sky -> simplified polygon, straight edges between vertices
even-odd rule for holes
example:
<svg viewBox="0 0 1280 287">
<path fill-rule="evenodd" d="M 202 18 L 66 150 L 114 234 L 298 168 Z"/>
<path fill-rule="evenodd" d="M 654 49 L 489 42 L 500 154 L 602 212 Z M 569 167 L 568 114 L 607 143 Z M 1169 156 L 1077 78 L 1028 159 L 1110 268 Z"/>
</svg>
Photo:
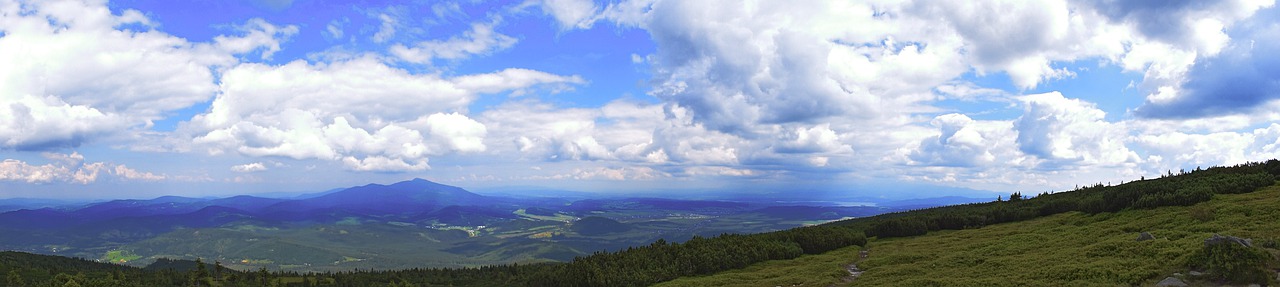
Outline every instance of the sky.
<svg viewBox="0 0 1280 287">
<path fill-rule="evenodd" d="M 1085 184 L 1121 182 L 1186 169 L 1280 158 L 1280 52 L 1280 14 L 1273 1 L 804 1 L 690 1 L 636 0 L 594 2 L 581 0 L 477 1 L 140 0 L 0 1 L 0 198 L 145 198 L 163 195 L 205 196 L 308 191 L 421 178 L 472 189 L 533 188 L 610 193 L 741 191 L 804 195 L 946 196 L 958 189 L 994 193 L 1063 191 Z"/>
</svg>

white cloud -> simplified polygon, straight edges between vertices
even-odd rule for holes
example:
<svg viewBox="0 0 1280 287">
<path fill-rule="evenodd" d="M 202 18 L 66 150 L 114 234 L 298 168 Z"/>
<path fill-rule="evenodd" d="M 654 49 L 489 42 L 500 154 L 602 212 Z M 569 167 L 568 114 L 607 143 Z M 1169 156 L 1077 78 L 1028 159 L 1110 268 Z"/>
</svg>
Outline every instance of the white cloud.
<svg viewBox="0 0 1280 287">
<path fill-rule="evenodd" d="M 818 121 L 830 116 L 845 115 L 874 118 L 879 104 L 898 105 L 904 102 L 876 100 L 880 93 L 901 92 L 892 80 L 874 84 L 879 79 L 894 79 L 888 75 L 876 75 L 879 60 L 895 61 L 904 57 L 931 57 L 932 50 L 892 47 L 873 47 L 867 51 L 837 43 L 849 31 L 831 30 L 829 24 L 837 21 L 851 27 L 873 22 L 870 7 L 847 3 L 825 2 L 821 5 L 788 5 L 781 3 L 762 3 L 757 6 L 701 1 L 656 2 L 642 25 L 650 32 L 659 48 L 652 61 L 658 86 L 652 93 L 667 102 L 690 110 L 695 120 L 712 129 L 737 134 L 755 133 L 758 124 Z M 913 67 L 906 72 L 939 68 L 936 62 L 921 61 L 902 67 Z M 962 72 L 962 66 L 954 65 L 954 74 L 936 78 L 943 81 Z M 917 78 L 916 81 L 927 82 L 932 78 Z M 900 73 L 892 69 L 884 69 L 885 73 Z M 813 29 L 796 29 L 791 27 L 807 27 Z"/>
<path fill-rule="evenodd" d="M 612 159 L 611 150 L 599 143 L 595 137 L 596 131 L 596 118 L 601 115 L 596 111 L 585 109 L 557 109 L 547 104 L 527 101 L 508 103 L 483 113 L 480 118 L 496 138 L 511 141 L 495 143 L 495 146 L 502 147 L 504 151 L 515 152 L 540 160 L 593 160 Z"/>
<path fill-rule="evenodd" d="M 1123 126 L 1105 121 L 1105 112 L 1096 108 L 1093 104 L 1077 99 L 1068 99 L 1056 92 L 1051 93 L 1023 96 L 1026 109 L 1023 115 L 1013 124 L 1018 133 L 1017 141 L 1021 150 L 1027 154 L 1050 160 L 1080 161 L 1085 164 L 1115 164 L 1136 161 L 1138 156 L 1126 147 L 1127 129 Z"/>
<path fill-rule="evenodd" d="M 280 27 L 269 23 L 264 20 L 255 18 L 250 20 L 244 25 L 236 26 L 236 30 L 245 34 L 242 36 L 228 36 L 222 35 L 218 36 L 213 39 L 215 44 L 220 50 L 233 54 L 243 54 L 259 50 L 261 50 L 261 59 L 270 59 L 274 53 L 280 51 L 280 39 L 289 37 L 298 33 L 298 27 L 292 25 Z"/>
<path fill-rule="evenodd" d="M 579 76 L 562 76 L 539 71 L 517 68 L 509 68 L 493 73 L 465 75 L 452 79 L 458 88 L 481 93 L 497 93 L 505 91 L 514 91 L 513 94 L 522 94 L 526 92 L 521 89 L 537 85 L 547 85 L 553 88 L 552 92 L 572 89 L 570 84 L 583 84 L 587 82 Z"/>
<path fill-rule="evenodd" d="M 431 134 L 436 137 L 447 139 L 450 147 L 454 150 L 460 152 L 480 152 L 485 151 L 486 147 L 482 142 L 487 132 L 484 125 L 472 119 L 457 113 L 448 113 L 450 114 L 436 113 L 425 118 Z"/>
<path fill-rule="evenodd" d="M 544 84 L 557 85 L 581 82 L 580 78 L 560 76 L 529 70 L 507 70 L 489 74 L 466 75 L 452 78 L 431 74 L 414 74 L 389 66 L 368 56 L 343 62 L 312 64 L 296 61 L 280 66 L 244 63 L 223 73 L 220 92 L 207 113 L 196 115 L 183 131 L 192 136 L 197 144 L 207 147 L 213 153 L 232 151 L 251 156 L 281 156 L 296 159 L 316 159 L 340 161 L 353 170 L 388 171 L 422 170 L 428 168 L 428 157 L 455 152 L 479 152 L 487 149 L 483 143 L 487 127 L 461 114 L 479 94 L 521 90 Z M 481 86 L 476 83 L 497 82 L 503 85 Z"/>
<path fill-rule="evenodd" d="M 259 51 L 265 59 L 279 49 L 279 39 L 296 33 L 296 27 L 278 27 L 260 20 L 252 20 L 237 29 L 244 36 L 217 36 L 212 44 L 193 43 L 149 28 L 153 23 L 140 12 L 128 9 L 114 15 L 103 3 L 95 1 L 37 1 L 0 5 L 0 62 L 6 67 L 0 70 L 0 110 L 5 110 L 0 115 L 0 148 L 26 150 L 52 149 L 77 146 L 83 143 L 138 127 L 147 128 L 152 121 L 166 117 L 165 113 L 208 100 L 216 89 L 212 69 L 232 65 L 238 60 L 233 56 Z"/>
<path fill-rule="evenodd" d="M 341 39 L 345 34 L 343 27 L 344 22 L 339 21 L 335 20 L 330 22 L 330 23 L 326 25 L 326 31 L 330 37 L 337 39 Z"/>
<path fill-rule="evenodd" d="M 922 140 L 917 148 L 910 151 L 909 157 L 913 163 L 926 165 L 968 167 L 999 165 L 1015 166 L 1021 159 L 1017 152 L 1013 122 L 1007 121 L 976 121 L 962 114 L 953 113 L 935 117 L 930 123 L 939 130 L 939 135 Z"/>
<path fill-rule="evenodd" d="M 250 163 L 239 165 L 232 166 L 230 169 L 231 171 L 244 173 L 264 171 L 268 169 L 263 163 L 259 162 L 253 162 L 255 163 Z"/>
<path fill-rule="evenodd" d="M 896 177 L 978 187 L 1013 188 L 1062 185 L 1170 168 L 1186 162 L 1206 165 L 1232 163 L 1276 155 L 1280 132 L 1277 96 L 1268 84 L 1277 34 L 1268 21 L 1249 18 L 1272 1 L 1181 2 L 1167 5 L 1138 2 L 1054 0 L 1042 2 L 994 1 L 943 3 L 825 1 L 813 3 L 714 1 L 627 1 L 605 4 L 574 0 L 528 1 L 471 23 L 464 31 L 425 41 L 403 41 L 426 34 L 412 24 L 467 18 L 458 4 L 444 3 L 430 7 L 437 19 L 417 19 L 396 7 L 367 12 L 374 25 L 358 32 L 339 20 L 303 28 L 250 19 L 207 43 L 195 43 L 149 28 L 161 26 L 135 10 L 112 11 L 99 2 L 34 2 L 28 5 L 0 4 L 0 111 L 0 149 L 37 150 L 64 148 L 133 130 L 132 139 L 168 137 L 176 147 L 169 150 L 327 161 L 361 171 L 420 171 L 441 163 L 429 161 L 443 155 L 466 154 L 482 160 L 536 162 L 541 178 L 619 180 L 696 177 Z M 616 100 L 600 107 L 562 105 L 526 94 L 555 94 L 587 83 L 588 79 L 517 68 L 472 75 L 430 65 L 488 55 L 515 48 L 525 35 L 503 33 L 502 17 L 536 7 L 562 29 L 589 29 L 600 20 L 646 30 L 657 46 L 649 55 L 623 51 L 633 65 L 649 71 L 650 98 L 638 101 Z M 1142 75 L 1134 86 L 1147 98 L 1144 106 L 1127 114 L 1109 109 L 1112 121 L 1097 104 L 1056 93 L 1018 96 L 1018 92 L 1090 72 L 1083 64 L 1095 63 Z M 147 173 L 108 163 L 85 163 L 74 155 L 50 155 L 48 165 L 6 160 L 1 179 L 29 182 L 94 182 L 100 174 L 131 180 L 181 180 L 179 176 Z M 334 46 L 310 62 L 298 60 L 281 65 L 246 63 L 280 56 L 288 36 L 318 32 L 336 40 L 358 34 L 387 49 L 369 53 Z M 212 106 L 170 134 L 147 131 L 149 123 L 211 99 Z M 505 101 L 475 115 L 468 111 L 484 94 L 507 94 Z M 979 86 L 969 77 L 1009 77 L 1012 92 Z M 248 172 L 268 169 L 262 161 L 232 166 L 231 171 Z M 1172 121 L 1158 112 L 1197 119 Z M 244 175 L 230 180 L 255 181 L 262 178 Z"/>
<path fill-rule="evenodd" d="M 850 146 L 842 142 L 839 136 L 831 129 L 829 124 L 821 124 L 810 128 L 800 127 L 786 133 L 781 134 L 783 138 L 775 148 L 775 151 L 786 153 L 821 153 L 851 150 Z"/>
<path fill-rule="evenodd" d="M 474 55 L 483 55 L 507 49 L 516 43 L 518 39 L 493 31 L 498 21 L 488 23 L 475 23 L 471 25 L 471 29 L 459 36 L 444 40 L 423 41 L 410 46 L 399 44 L 392 46 L 389 51 L 393 55 L 403 61 L 420 64 L 428 64 L 437 59 L 454 60 L 466 59 Z"/>
<path fill-rule="evenodd" d="M 114 169 L 114 175 L 118 176 L 125 179 L 145 181 L 158 181 L 163 180 L 167 177 L 163 175 L 158 175 L 153 173 L 147 172 L 143 172 L 133 169 L 129 168 L 122 164 L 120 165 L 116 165 Z"/>
<path fill-rule="evenodd" d="M 372 37 L 372 40 L 377 43 L 383 43 L 395 36 L 396 32 L 397 19 L 391 15 L 385 14 L 378 14 L 378 18 L 381 22 L 379 29 Z"/>
<path fill-rule="evenodd" d="M 1226 43 L 1226 35 L 1222 30 L 1236 22 L 1250 17 L 1260 9 L 1272 6 L 1275 2 L 1268 0 L 1261 1 L 1251 0 L 1234 0 L 1230 1 L 1161 3 L 1145 2 L 1105 1 L 1080 1 L 1113 21 L 1131 27 L 1145 38 L 1187 48 L 1187 50 L 1196 50 L 1208 56 L 1216 54 Z"/>
<path fill-rule="evenodd" d="M 0 163 L 0 179 L 14 181 L 24 181 L 30 183 L 39 183 L 50 182 L 59 174 L 65 174 L 68 172 L 65 168 L 52 165 L 34 166 L 18 160 L 11 159 L 7 159 Z"/>
<path fill-rule="evenodd" d="M 166 175 L 139 171 L 120 164 L 101 162 L 86 163 L 83 156 L 74 152 L 70 154 L 48 153 L 42 154 L 52 162 L 44 164 L 31 164 L 24 161 L 13 159 L 6 159 L 0 162 L 0 181 L 20 181 L 30 183 L 48 183 L 59 182 L 83 184 L 95 183 L 99 178 L 99 174 L 105 174 L 121 180 L 148 181 L 157 181 L 166 179 Z"/>
<path fill-rule="evenodd" d="M 129 122 L 116 115 L 108 115 L 97 109 L 82 105 L 71 105 L 54 96 L 42 97 L 25 95 L 19 97 L 7 99 L 0 98 L 0 109 L 8 110 L 0 115 L 0 148 L 24 150 L 33 149 L 48 149 L 79 146 L 86 139 L 126 128 Z"/>
<path fill-rule="evenodd" d="M 551 15 L 562 27 L 571 28 L 579 28 L 583 29 L 591 27 L 595 20 L 596 13 L 598 9 L 592 1 L 588 0 L 544 0 L 541 6 L 544 13 Z"/>
</svg>

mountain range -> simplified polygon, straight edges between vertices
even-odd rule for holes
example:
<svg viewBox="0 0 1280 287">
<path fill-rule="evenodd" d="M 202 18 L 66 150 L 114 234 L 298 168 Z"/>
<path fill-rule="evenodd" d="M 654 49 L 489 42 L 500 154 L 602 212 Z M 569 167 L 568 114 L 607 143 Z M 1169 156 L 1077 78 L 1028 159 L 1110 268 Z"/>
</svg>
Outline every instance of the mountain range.
<svg viewBox="0 0 1280 287">
<path fill-rule="evenodd" d="M 222 198 L 199 198 L 168 196 L 145 200 L 131 199 L 72 205 L 62 202 L 25 199 L 2 202 L 16 209 L 0 213 L 0 245 L 9 250 L 78 257 L 140 266 L 161 259 L 218 259 L 233 268 L 250 269 L 265 267 L 299 270 L 383 269 L 421 267 L 454 267 L 519 262 L 563 261 L 595 252 L 648 244 L 659 239 L 678 242 L 697 236 L 712 236 L 724 233 L 755 233 L 928 206 L 930 200 L 904 202 L 903 206 L 833 206 L 825 203 L 759 202 L 603 197 L 590 198 L 522 197 L 502 195 L 480 195 L 461 188 L 418 179 L 389 184 L 371 184 L 283 198 L 273 198 L 244 195 Z M 938 198 L 939 205 L 964 199 Z"/>
</svg>

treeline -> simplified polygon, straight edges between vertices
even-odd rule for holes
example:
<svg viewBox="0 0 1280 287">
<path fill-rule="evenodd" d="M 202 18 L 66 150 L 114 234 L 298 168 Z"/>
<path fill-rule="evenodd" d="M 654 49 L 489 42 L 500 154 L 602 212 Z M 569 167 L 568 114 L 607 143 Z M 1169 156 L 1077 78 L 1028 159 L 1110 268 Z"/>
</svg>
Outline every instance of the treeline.
<svg viewBox="0 0 1280 287">
<path fill-rule="evenodd" d="M 805 254 L 817 254 L 853 245 L 866 245 L 866 239 L 861 230 L 835 226 L 816 226 L 750 235 L 724 234 L 711 238 L 695 237 L 683 243 L 670 243 L 662 239 L 646 246 L 633 247 L 615 252 L 598 252 L 560 264 L 502 265 L 477 268 L 447 269 L 417 269 L 394 271 L 343 272 L 318 275 L 334 279 L 334 286 L 607 286 L 645 286 L 686 276 L 711 274 L 769 260 L 793 259 Z"/>
<path fill-rule="evenodd" d="M 710 274 L 769 260 L 791 259 L 807 254 L 817 254 L 853 245 L 865 245 L 869 236 L 882 238 L 921 235 L 930 231 L 968 229 L 1074 211 L 1090 213 L 1113 212 L 1127 209 L 1190 205 L 1209 200 L 1216 194 L 1243 193 L 1274 184 L 1280 172 L 1280 161 L 1272 160 L 1266 162 L 1169 173 L 1161 177 L 1114 185 L 1097 184 L 1065 192 L 1024 196 L 1020 192 L 993 202 L 940 207 L 880 215 L 815 226 L 751 235 L 724 234 L 711 238 L 696 237 L 683 243 L 671 243 L 661 240 L 648 245 L 612 252 L 599 252 L 564 263 L 516 264 L 454 269 L 414 269 L 390 271 L 361 271 L 318 273 L 269 272 L 264 269 L 253 272 L 230 271 L 217 264 L 169 262 L 157 265 L 171 267 L 149 270 L 69 258 L 12 252 L 0 252 L 0 274 L 7 274 L 6 286 L 306 286 L 645 286 L 681 277 Z"/>
<path fill-rule="evenodd" d="M 182 272 L 172 269 L 151 270 L 121 265 L 102 263 L 76 258 L 6 251 L 0 253 L 0 272 L 4 277 L 3 286 L 18 287 L 47 287 L 83 286 L 126 287 L 163 286 L 196 286 L 198 280 L 206 279 L 213 280 L 215 275 L 221 278 L 230 278 L 244 273 L 218 267 L 204 266 L 215 270 L 202 269 L 206 276 L 201 276 L 192 272 Z"/>
<path fill-rule="evenodd" d="M 1076 211 L 1088 213 L 1113 212 L 1129 209 L 1153 208 L 1164 206 L 1186 206 L 1210 200 L 1214 194 L 1246 193 L 1275 184 L 1276 176 L 1280 174 L 1280 161 L 1274 159 L 1266 162 L 1250 163 L 1227 167 L 1215 167 L 1190 171 L 1170 172 L 1160 178 L 1146 179 L 1115 185 L 1096 184 L 1066 192 L 1044 193 L 1034 197 L 1024 196 L 1020 193 L 1013 194 L 1006 200 L 999 198 L 993 202 L 949 206 L 893 213 L 832 223 L 865 231 L 866 236 L 884 238 L 922 235 L 929 231 L 977 228 L 988 225 L 1026 220 L 1066 212 Z"/>
<path fill-rule="evenodd" d="M 390 271 L 362 271 L 317 273 L 269 272 L 265 269 L 254 272 L 238 272 L 223 268 L 217 263 L 164 261 L 145 269 L 62 257 L 12 252 L 0 253 L 0 272 L 14 274 L 5 286 L 261 286 L 590 286 L 645 286 L 685 276 L 711 274 L 769 260 L 793 259 L 805 254 L 817 254 L 852 245 L 865 245 L 866 239 L 862 231 L 839 226 L 816 226 L 767 233 L 747 235 L 723 234 L 712 238 L 696 237 L 682 243 L 669 243 L 662 239 L 647 246 L 633 247 L 616 252 L 600 252 L 560 264 L 516 264 L 454 269 L 413 269 Z"/>
<path fill-rule="evenodd" d="M 671 244 L 661 240 L 647 246 L 629 248 L 615 253 L 598 252 L 590 256 L 577 258 L 570 263 L 555 265 L 547 272 L 536 274 L 527 282 L 529 286 L 645 286 L 686 276 L 705 275 L 727 270 L 742 268 L 755 263 L 771 260 L 793 259 L 805 254 L 817 254 L 852 245 L 865 245 L 866 239 L 861 231 L 843 227 L 824 226 L 800 228 L 761 234 L 745 235 L 724 234 L 711 238 L 695 237 L 683 243 Z"/>
</svg>

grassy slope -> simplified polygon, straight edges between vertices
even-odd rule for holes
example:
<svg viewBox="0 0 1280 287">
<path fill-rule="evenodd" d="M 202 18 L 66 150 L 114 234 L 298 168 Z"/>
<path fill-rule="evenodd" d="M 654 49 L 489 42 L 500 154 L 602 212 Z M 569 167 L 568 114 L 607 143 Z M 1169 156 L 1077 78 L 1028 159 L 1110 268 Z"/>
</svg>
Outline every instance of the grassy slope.
<svg viewBox="0 0 1280 287">
<path fill-rule="evenodd" d="M 657 286 L 792 286 L 801 283 L 805 286 L 1086 286 L 1151 285 L 1175 272 L 1186 273 L 1185 258 L 1213 233 L 1263 240 L 1280 240 L 1280 186 L 1271 186 L 1249 194 L 1218 195 L 1211 201 L 1188 207 L 1167 207 L 1090 215 L 1077 212 L 1066 213 L 1022 222 L 995 225 L 973 230 L 932 232 L 923 236 L 870 241 L 871 257 L 857 264 L 866 272 L 853 283 L 842 283 L 843 266 L 855 260 L 855 247 L 797 259 L 765 262 L 742 269 L 701 277 L 683 278 Z M 1158 240 L 1136 242 L 1137 233 L 1144 231 L 1151 232 Z"/>
<path fill-rule="evenodd" d="M 806 255 L 790 260 L 776 260 L 752 265 L 742 269 L 726 271 L 707 276 L 695 277 L 686 277 L 658 284 L 653 286 L 744 286 L 826 286 L 841 282 L 841 277 L 849 274 L 844 268 L 857 256 L 859 247 L 852 246 L 817 255 Z"/>
</svg>

